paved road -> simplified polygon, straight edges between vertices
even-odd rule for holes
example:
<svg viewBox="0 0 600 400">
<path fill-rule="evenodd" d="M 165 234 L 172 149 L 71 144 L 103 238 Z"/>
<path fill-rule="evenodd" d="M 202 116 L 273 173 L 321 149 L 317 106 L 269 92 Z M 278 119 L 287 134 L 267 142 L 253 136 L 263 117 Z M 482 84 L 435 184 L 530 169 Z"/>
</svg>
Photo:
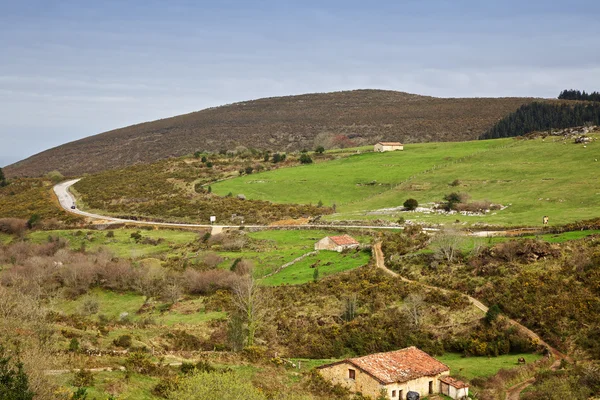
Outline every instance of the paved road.
<svg viewBox="0 0 600 400">
<path fill-rule="evenodd" d="M 111 217 L 82 211 L 77 208 L 73 209 L 70 207 L 76 204 L 76 200 L 69 190 L 70 187 L 80 180 L 80 178 L 60 183 L 54 186 L 54 191 L 62 207 L 68 212 L 94 219 L 104 220 L 119 223 L 133 223 L 137 224 L 158 226 L 171 227 L 211 228 L 213 234 L 219 233 L 224 229 L 230 228 L 239 229 L 241 225 L 220 225 L 158 222 L 146 221 L 140 221 Z M 325 228 L 372 229 L 380 229 L 389 230 L 402 228 L 397 226 L 357 225 L 338 225 L 316 224 L 306 224 L 304 225 L 294 225 L 289 227 L 298 228 Z M 287 226 L 253 225 L 243 225 L 246 228 L 284 228 Z M 436 231 L 438 229 L 431 228 L 425 228 L 425 230 Z"/>
</svg>

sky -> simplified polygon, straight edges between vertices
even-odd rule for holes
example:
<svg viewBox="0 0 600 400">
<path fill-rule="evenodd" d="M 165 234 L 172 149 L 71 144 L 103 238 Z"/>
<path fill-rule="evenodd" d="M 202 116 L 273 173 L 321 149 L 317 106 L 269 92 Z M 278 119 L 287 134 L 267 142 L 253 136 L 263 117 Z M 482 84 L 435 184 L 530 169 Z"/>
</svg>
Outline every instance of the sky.
<svg viewBox="0 0 600 400">
<path fill-rule="evenodd" d="M 556 97 L 562 89 L 600 90 L 600 3 L 596 0 L 572 0 L 566 3 L 543 0 L 359 0 L 220 0 L 216 1 L 150 0 L 41 0 L 0 0 L 0 167 L 55 146 L 112 129 L 225 104 L 264 97 L 366 88 L 395 90 L 441 97 L 500 97 L 511 96 Z"/>
</svg>

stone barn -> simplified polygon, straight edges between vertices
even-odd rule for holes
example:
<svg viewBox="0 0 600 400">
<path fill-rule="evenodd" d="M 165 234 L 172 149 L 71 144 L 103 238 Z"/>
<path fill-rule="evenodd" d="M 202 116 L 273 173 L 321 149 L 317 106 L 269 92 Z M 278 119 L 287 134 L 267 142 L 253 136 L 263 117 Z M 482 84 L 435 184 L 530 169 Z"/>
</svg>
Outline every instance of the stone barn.
<svg viewBox="0 0 600 400">
<path fill-rule="evenodd" d="M 358 248 L 360 245 L 360 243 L 350 236 L 346 234 L 340 236 L 336 236 L 326 237 L 318 241 L 315 245 L 315 250 L 328 250 L 340 252 L 347 249 Z"/>
<path fill-rule="evenodd" d="M 374 152 L 385 152 L 390 151 L 403 150 L 403 144 L 399 142 L 378 142 L 378 143 L 374 145 Z"/>
<path fill-rule="evenodd" d="M 405 400 L 408 392 L 416 392 L 423 396 L 441 393 L 443 379 L 448 378 L 450 371 L 447 366 L 414 346 L 391 352 L 379 353 L 356 358 L 352 358 L 321 366 L 317 368 L 323 377 L 334 384 L 339 384 L 353 392 L 359 392 L 366 396 L 377 398 L 383 389 L 390 400 Z"/>
</svg>

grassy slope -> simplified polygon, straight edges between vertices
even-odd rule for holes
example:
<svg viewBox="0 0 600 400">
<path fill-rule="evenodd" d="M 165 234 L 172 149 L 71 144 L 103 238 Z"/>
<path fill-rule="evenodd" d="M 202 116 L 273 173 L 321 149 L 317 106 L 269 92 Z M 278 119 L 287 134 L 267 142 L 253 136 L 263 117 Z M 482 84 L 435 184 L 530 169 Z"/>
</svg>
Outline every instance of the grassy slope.
<svg viewBox="0 0 600 400">
<path fill-rule="evenodd" d="M 32 232 L 29 236 L 30 240 L 35 243 L 40 243 L 46 241 L 49 236 L 57 236 L 69 240 L 69 246 L 74 250 L 80 249 L 83 242 L 87 250 L 96 250 L 101 247 L 109 249 L 115 256 L 136 258 L 169 252 L 173 246 L 181 245 L 198 239 L 198 233 L 189 231 L 169 230 L 164 229 L 158 230 L 117 229 L 112 231 L 115 234 L 113 238 L 105 237 L 109 231 L 83 230 L 79 231 L 71 230 L 38 231 Z M 145 238 L 156 239 L 164 239 L 164 241 L 156 245 L 149 244 L 137 243 L 130 237 L 133 232 L 139 232 Z"/>
<path fill-rule="evenodd" d="M 401 216 L 413 220 L 429 222 L 453 222 L 457 219 L 467 223 L 481 222 L 504 225 L 540 225 L 542 215 L 549 215 L 551 224 L 565 223 L 597 216 L 600 205 L 600 176 L 593 171 L 599 164 L 593 160 L 600 159 L 600 144 L 596 141 L 584 147 L 558 137 L 544 140 L 515 140 L 511 139 L 458 143 L 432 143 L 406 146 L 404 152 L 377 154 L 365 154 L 318 165 L 278 170 L 226 181 L 213 185 L 215 193 L 240 192 L 251 198 L 269 199 L 276 202 L 296 202 L 315 203 L 321 200 L 327 205 L 336 202 L 338 213 L 328 219 L 356 219 L 385 218 L 393 220 Z M 365 211 L 400 206 L 408 198 L 412 197 L 423 203 L 441 201 L 444 195 L 454 191 L 470 194 L 472 200 L 487 200 L 509 206 L 506 210 L 495 212 L 485 216 L 465 216 L 411 213 L 373 214 L 366 215 Z M 358 186 L 374 180 L 383 185 Z M 457 179 L 462 183 L 456 187 L 448 185 Z"/>
<path fill-rule="evenodd" d="M 517 367 L 517 360 L 521 357 L 525 358 L 527 363 L 534 362 L 542 357 L 537 354 L 527 354 L 529 353 L 503 355 L 496 357 L 464 357 L 460 354 L 454 353 L 448 353 L 441 356 L 435 357 L 440 361 L 449 367 L 453 375 L 458 375 L 466 378 L 470 380 L 476 377 L 480 377 L 485 378 L 493 375 L 501 369 L 509 369 Z"/>
<path fill-rule="evenodd" d="M 248 198 L 290 203 L 318 203 L 319 199 L 326 205 L 336 204 L 339 210 L 352 209 L 352 204 L 389 190 L 414 175 L 438 165 L 447 164 L 458 158 L 506 144 L 507 140 L 454 143 L 415 144 L 406 147 L 411 151 L 382 153 L 367 153 L 325 163 L 282 169 L 265 173 L 255 174 L 221 182 L 212 186 L 214 194 L 225 195 L 230 192 L 245 194 Z M 376 180 L 375 186 L 368 184 Z"/>
<path fill-rule="evenodd" d="M 260 231 L 247 234 L 251 238 L 261 241 L 260 245 L 252 249 L 244 249 L 238 252 L 218 252 L 225 260 L 220 266 L 224 268 L 230 268 L 235 259 L 242 258 L 254 262 L 256 274 L 261 277 L 273 272 L 281 266 L 309 252 L 313 252 L 315 242 L 326 236 L 336 235 L 337 232 L 321 230 L 281 230 L 277 231 Z M 303 283 L 312 280 L 313 269 L 309 266 L 321 258 L 323 264 L 329 261 L 333 262 L 331 266 L 324 266 L 320 271 L 320 277 L 358 267 L 367 263 L 362 255 L 358 258 L 346 257 L 337 253 L 329 252 L 322 252 L 316 257 L 310 257 L 297 263 L 266 279 L 262 282 L 269 285 L 277 285 L 283 283 Z M 355 239 L 368 244 L 370 239 L 355 234 Z M 305 267 L 309 272 L 304 271 Z"/>
</svg>

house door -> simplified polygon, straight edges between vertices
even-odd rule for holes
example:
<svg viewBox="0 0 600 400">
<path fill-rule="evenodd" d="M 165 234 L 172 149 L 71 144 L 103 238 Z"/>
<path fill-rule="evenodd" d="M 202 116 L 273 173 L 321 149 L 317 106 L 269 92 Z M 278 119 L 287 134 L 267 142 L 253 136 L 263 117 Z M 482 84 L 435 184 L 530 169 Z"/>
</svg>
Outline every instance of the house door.
<svg viewBox="0 0 600 400">
<path fill-rule="evenodd" d="M 433 394 L 434 393 L 433 390 L 433 381 L 429 381 L 429 394 Z"/>
</svg>

